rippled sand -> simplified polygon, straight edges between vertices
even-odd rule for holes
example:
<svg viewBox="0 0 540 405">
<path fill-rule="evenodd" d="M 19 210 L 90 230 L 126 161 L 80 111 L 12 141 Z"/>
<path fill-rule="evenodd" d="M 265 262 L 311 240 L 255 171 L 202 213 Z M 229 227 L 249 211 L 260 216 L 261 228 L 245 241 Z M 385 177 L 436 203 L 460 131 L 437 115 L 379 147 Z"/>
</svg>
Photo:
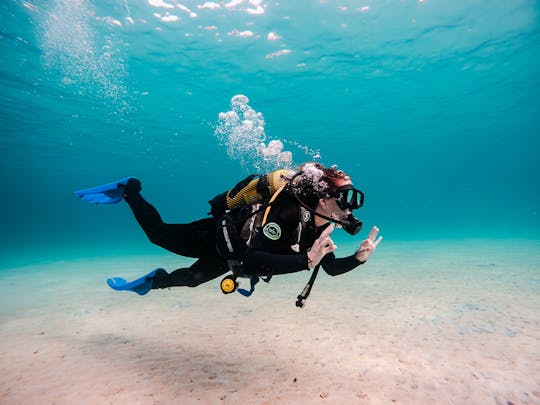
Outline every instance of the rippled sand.
<svg viewBox="0 0 540 405">
<path fill-rule="evenodd" d="M 146 404 L 194 403 L 299 404 L 400 404 L 425 403 L 450 404 L 540 404 L 540 243 L 527 241 L 410 242 L 397 245 L 385 240 L 371 260 L 356 271 L 334 278 L 321 273 L 306 307 L 298 310 L 293 303 L 309 277 L 308 273 L 276 277 L 268 286 L 260 282 L 252 298 L 222 295 L 216 281 L 195 289 L 176 289 L 153 291 L 145 297 L 109 290 L 104 281 L 108 276 L 138 277 L 160 264 L 170 270 L 189 262 L 171 255 L 62 262 L 0 270 L 0 340 L 0 402 L 7 404 Z"/>
</svg>

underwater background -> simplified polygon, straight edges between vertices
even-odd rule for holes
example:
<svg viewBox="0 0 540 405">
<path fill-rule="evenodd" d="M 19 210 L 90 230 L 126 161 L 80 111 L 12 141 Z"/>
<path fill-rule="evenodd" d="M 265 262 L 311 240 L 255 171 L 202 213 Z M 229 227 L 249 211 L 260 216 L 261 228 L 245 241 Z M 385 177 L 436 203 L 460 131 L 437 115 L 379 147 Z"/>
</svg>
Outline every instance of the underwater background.
<svg viewBox="0 0 540 405">
<path fill-rule="evenodd" d="M 201 404 L 540 404 L 540 162 L 540 2 L 536 0 L 215 0 L 0 0 L 0 404 Z M 321 272 L 304 309 L 294 303 L 311 275 L 304 271 L 273 278 L 271 283 L 259 283 L 252 297 L 221 293 L 218 278 L 196 288 L 157 289 L 144 296 L 111 290 L 105 282 L 110 276 L 136 280 L 158 266 L 170 271 L 194 262 L 151 245 L 125 204 L 93 205 L 78 199 L 73 192 L 131 176 L 141 178 L 144 197 L 158 208 L 166 222 L 189 222 L 207 216 L 210 199 L 251 174 L 313 160 L 345 170 L 366 196 L 364 206 L 355 213 L 365 225 L 353 238 L 341 229 L 333 232 L 339 258 L 354 252 L 373 226 L 379 226 L 383 241 L 366 264 L 337 278 Z"/>
<path fill-rule="evenodd" d="M 365 222 L 359 241 L 377 224 L 387 244 L 393 241 L 496 239 L 540 239 L 540 163 L 540 42 L 539 1 L 362 0 L 292 1 L 239 0 L 205 2 L 201 0 L 93 1 L 78 0 L 38 1 L 4 0 L 0 3 L 0 172 L 2 188 L 0 203 L 0 253 L 4 265 L 69 258 L 161 252 L 147 241 L 126 207 L 89 205 L 76 199 L 73 191 L 132 175 L 141 178 L 144 196 L 157 207 L 167 222 L 188 222 L 205 216 L 210 209 L 207 201 L 249 174 L 315 159 L 345 170 L 367 197 L 357 216 Z M 235 95 L 245 95 L 243 106 L 251 112 L 251 123 L 226 121 Z M 335 238 L 351 241 L 343 231 L 335 232 Z"/>
</svg>

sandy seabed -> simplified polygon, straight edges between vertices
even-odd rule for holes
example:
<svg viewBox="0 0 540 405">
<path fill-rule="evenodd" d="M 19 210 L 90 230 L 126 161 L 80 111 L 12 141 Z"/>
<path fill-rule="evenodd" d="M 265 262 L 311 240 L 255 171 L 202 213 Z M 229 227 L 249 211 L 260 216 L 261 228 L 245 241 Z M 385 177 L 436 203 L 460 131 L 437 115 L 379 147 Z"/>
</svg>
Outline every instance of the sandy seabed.
<svg viewBox="0 0 540 405">
<path fill-rule="evenodd" d="M 160 265 L 170 270 L 190 262 L 170 255 L 58 262 L 0 270 L 0 404 L 506 404 L 540 404 L 540 243 L 533 241 L 410 242 L 396 245 L 385 241 L 367 264 L 345 275 L 333 278 L 321 273 L 305 308 L 295 308 L 294 301 L 310 276 L 307 272 L 274 278 L 268 286 L 260 282 L 252 298 L 221 294 L 217 280 L 195 289 L 183 288 L 153 291 L 145 296 L 109 290 L 104 280 L 111 276 L 135 278 Z"/>
</svg>

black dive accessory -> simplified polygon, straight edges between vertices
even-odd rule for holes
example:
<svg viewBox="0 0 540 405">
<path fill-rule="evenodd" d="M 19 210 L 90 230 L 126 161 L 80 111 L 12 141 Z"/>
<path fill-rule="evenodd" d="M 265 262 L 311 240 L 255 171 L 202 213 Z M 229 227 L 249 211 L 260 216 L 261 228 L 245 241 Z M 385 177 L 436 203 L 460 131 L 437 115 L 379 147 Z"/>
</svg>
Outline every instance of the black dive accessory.
<svg viewBox="0 0 540 405">
<path fill-rule="evenodd" d="M 337 205 L 343 210 L 351 210 L 357 209 L 363 206 L 364 200 L 364 194 L 359 190 L 354 188 L 352 185 L 349 184 L 338 188 L 332 195 L 336 200 Z"/>
<path fill-rule="evenodd" d="M 302 292 L 297 296 L 296 307 L 302 308 L 304 306 L 305 302 L 309 296 L 312 288 L 314 284 L 316 278 L 321 264 L 317 264 L 314 269 L 312 274 L 308 282 Z"/>
<path fill-rule="evenodd" d="M 342 220 L 340 221 L 342 226 L 345 231 L 351 235 L 356 235 L 361 229 L 363 224 L 351 213 L 347 218 L 348 219 Z"/>
<path fill-rule="evenodd" d="M 334 218 L 329 217 L 317 212 L 301 200 L 294 189 L 293 180 L 298 176 L 302 174 L 302 172 L 298 172 L 293 176 L 289 182 L 289 186 L 293 195 L 299 204 L 314 215 L 342 226 L 345 231 L 352 235 L 358 234 L 362 227 L 362 222 L 355 217 L 352 213 L 345 219 L 338 220 Z M 361 191 L 355 189 L 351 186 L 346 190 L 352 190 L 357 192 L 355 193 L 344 193 L 347 194 L 351 194 L 353 204 L 354 205 L 358 205 L 357 209 L 363 205 L 364 195 Z M 346 185 L 337 190 L 345 191 Z M 343 209 L 339 203 L 338 206 Z M 354 198 L 353 194 L 357 194 Z"/>
</svg>

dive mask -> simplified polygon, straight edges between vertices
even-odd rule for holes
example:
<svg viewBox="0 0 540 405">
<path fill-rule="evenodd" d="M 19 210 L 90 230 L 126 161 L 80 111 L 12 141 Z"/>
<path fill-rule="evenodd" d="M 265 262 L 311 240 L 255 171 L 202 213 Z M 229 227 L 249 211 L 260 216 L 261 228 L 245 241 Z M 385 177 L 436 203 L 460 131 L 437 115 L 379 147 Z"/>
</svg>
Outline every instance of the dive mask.
<svg viewBox="0 0 540 405">
<path fill-rule="evenodd" d="M 338 188 L 332 196 L 336 199 L 337 206 L 344 211 L 349 210 L 353 210 L 362 207 L 364 200 L 364 195 L 361 191 L 356 189 L 350 184 L 343 186 Z"/>
</svg>

